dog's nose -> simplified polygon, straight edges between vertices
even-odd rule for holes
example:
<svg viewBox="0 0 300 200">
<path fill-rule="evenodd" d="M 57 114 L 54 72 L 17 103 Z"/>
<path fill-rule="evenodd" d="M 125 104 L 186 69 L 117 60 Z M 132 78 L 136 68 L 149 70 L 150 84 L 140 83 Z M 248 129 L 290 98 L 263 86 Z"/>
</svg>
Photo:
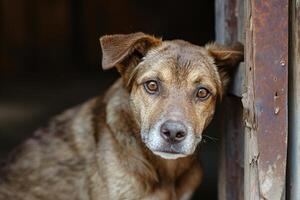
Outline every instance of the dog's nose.
<svg viewBox="0 0 300 200">
<path fill-rule="evenodd" d="M 179 122 L 169 120 L 165 122 L 161 125 L 160 131 L 162 139 L 163 138 L 168 142 L 179 142 L 181 141 L 186 137 L 187 133 L 187 129 L 185 125 Z"/>
</svg>

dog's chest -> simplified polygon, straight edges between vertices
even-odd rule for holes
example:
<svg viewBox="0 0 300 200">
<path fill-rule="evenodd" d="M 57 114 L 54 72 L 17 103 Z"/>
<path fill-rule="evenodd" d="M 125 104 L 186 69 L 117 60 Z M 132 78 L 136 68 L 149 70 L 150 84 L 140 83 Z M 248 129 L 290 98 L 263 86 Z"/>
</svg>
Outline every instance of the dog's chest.
<svg viewBox="0 0 300 200">
<path fill-rule="evenodd" d="M 163 186 L 157 187 L 151 192 L 147 191 L 147 186 L 148 182 L 137 174 L 141 172 L 141 171 L 130 169 L 135 166 L 132 164 L 138 164 L 132 162 L 141 162 L 137 160 L 135 161 L 126 160 L 129 158 L 127 157 L 120 157 L 120 152 L 116 149 L 116 145 L 112 139 L 110 134 L 104 134 L 102 139 L 106 142 L 101 143 L 101 154 L 99 159 L 102 173 L 102 180 L 106 191 L 104 193 L 108 194 L 108 199 L 143 199 L 147 200 L 156 199 L 167 200 L 176 199 L 176 195 L 174 184 L 165 185 Z M 100 189 L 103 190 L 104 188 Z"/>
<path fill-rule="evenodd" d="M 128 169 L 122 165 L 122 159 L 120 159 L 119 151 L 118 146 L 111 135 L 107 129 L 101 134 L 101 140 L 99 146 L 99 152 L 102 152 L 98 155 L 98 159 L 100 170 L 100 178 L 104 188 L 100 188 L 103 192 L 100 193 L 106 193 L 109 199 L 140 199 L 141 190 L 142 188 L 133 174 L 128 174 Z M 103 199 L 102 197 L 98 199 Z"/>
<path fill-rule="evenodd" d="M 110 199 L 115 199 L 146 200 L 158 200 L 156 199 L 165 200 L 172 200 L 177 199 L 176 196 L 175 188 L 173 185 L 169 186 L 159 187 L 150 192 L 147 191 L 144 186 L 145 183 L 138 179 L 132 175 L 130 175 L 124 171 L 120 170 L 116 171 L 113 176 L 111 176 L 107 182 L 108 187 L 108 191 Z M 113 173 L 114 168 L 111 168 L 111 173 Z"/>
</svg>

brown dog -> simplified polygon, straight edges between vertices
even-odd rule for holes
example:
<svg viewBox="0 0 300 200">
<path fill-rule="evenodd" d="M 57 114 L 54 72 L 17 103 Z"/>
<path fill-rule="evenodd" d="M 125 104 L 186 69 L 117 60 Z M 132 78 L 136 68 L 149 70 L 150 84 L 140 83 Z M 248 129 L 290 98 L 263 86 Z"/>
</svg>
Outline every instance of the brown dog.
<svg viewBox="0 0 300 200">
<path fill-rule="evenodd" d="M 196 147 L 201 140 L 202 131 L 209 123 L 213 116 L 217 99 L 223 95 L 227 81 L 226 70 L 242 59 L 242 50 L 210 44 L 205 47 L 200 47 L 181 40 L 164 41 L 142 33 L 104 36 L 100 39 L 103 53 L 103 69 L 116 67 L 123 78 L 113 85 L 103 98 L 98 97 L 66 112 L 54 118 L 46 128 L 39 129 L 32 138 L 26 141 L 15 155 L 2 171 L 2 178 L 0 182 L 0 199 L 11 200 L 70 200 L 131 199 L 189 199 L 195 189 L 201 181 L 202 173 L 197 161 Z"/>
</svg>

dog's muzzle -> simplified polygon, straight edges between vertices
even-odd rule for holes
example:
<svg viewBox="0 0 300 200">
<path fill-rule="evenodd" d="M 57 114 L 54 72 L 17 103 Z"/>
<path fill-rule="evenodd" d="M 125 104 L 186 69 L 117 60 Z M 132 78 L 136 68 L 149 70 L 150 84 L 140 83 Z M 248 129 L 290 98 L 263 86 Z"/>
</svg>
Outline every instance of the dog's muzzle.
<svg viewBox="0 0 300 200">
<path fill-rule="evenodd" d="M 142 131 L 142 137 L 144 142 L 149 149 L 155 154 L 165 159 L 175 159 L 193 154 L 197 143 L 194 132 L 190 124 L 178 120 L 168 119 L 166 120 L 159 120 L 149 131 Z"/>
</svg>

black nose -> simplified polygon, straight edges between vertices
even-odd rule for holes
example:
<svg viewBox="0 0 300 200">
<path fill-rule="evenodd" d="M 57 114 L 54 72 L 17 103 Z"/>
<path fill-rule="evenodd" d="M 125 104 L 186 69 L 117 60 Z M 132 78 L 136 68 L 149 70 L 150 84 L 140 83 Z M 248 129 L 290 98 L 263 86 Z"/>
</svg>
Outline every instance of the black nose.
<svg viewBox="0 0 300 200">
<path fill-rule="evenodd" d="M 162 139 L 163 138 L 168 142 L 179 142 L 181 141 L 186 137 L 187 133 L 187 129 L 185 125 L 179 122 L 169 120 L 165 122 L 161 125 L 160 131 Z"/>
</svg>

